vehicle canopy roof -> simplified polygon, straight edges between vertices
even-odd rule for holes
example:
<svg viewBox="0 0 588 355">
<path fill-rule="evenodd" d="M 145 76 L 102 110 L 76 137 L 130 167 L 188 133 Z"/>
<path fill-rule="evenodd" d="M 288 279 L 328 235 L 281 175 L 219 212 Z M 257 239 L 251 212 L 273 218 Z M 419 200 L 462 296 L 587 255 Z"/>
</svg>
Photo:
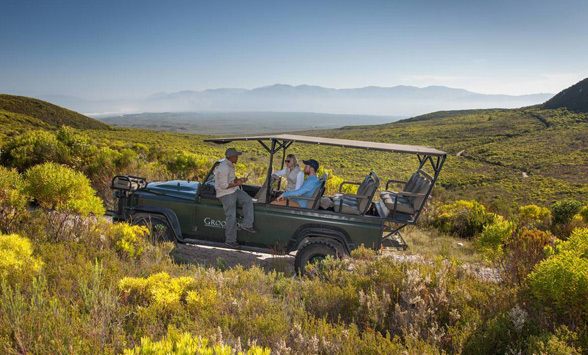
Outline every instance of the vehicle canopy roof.
<svg viewBox="0 0 588 355">
<path fill-rule="evenodd" d="M 204 142 L 211 142 L 219 144 L 229 143 L 235 141 L 256 141 L 260 142 L 273 140 L 283 142 L 297 142 L 311 144 L 334 146 L 349 148 L 384 151 L 400 153 L 415 154 L 433 156 L 446 156 L 446 152 L 441 151 L 434 148 L 421 146 L 365 141 L 308 136 L 285 134 L 277 135 L 252 136 L 246 137 L 225 137 L 205 139 Z"/>
</svg>

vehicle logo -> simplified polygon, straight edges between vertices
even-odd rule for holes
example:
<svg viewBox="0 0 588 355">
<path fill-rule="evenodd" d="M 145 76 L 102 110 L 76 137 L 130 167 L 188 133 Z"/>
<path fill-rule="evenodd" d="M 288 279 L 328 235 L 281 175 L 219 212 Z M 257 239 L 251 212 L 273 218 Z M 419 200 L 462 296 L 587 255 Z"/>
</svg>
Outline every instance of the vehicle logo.
<svg viewBox="0 0 588 355">
<path fill-rule="evenodd" d="M 218 228 L 222 228 L 222 229 L 226 228 L 226 221 L 222 220 L 215 220 L 209 217 L 207 217 L 203 220 L 205 227 Z M 241 227 L 240 223 L 237 223 L 237 229 L 240 229 Z"/>
</svg>

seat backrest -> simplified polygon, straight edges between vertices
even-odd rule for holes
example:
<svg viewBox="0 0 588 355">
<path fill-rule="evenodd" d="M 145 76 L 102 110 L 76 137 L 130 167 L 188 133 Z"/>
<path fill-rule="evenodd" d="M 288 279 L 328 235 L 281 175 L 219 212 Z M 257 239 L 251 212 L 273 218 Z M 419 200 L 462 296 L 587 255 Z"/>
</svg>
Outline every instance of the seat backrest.
<svg viewBox="0 0 588 355">
<path fill-rule="evenodd" d="M 328 173 L 324 173 L 323 177 L 319 179 L 321 183 L 317 189 L 315 191 L 312 197 L 314 201 L 309 201 L 306 208 L 309 209 L 317 209 L 319 204 L 320 203 L 318 203 L 323 194 L 324 194 L 326 181 L 328 177 Z"/>
<path fill-rule="evenodd" d="M 365 213 L 368 207 L 369 203 L 373 200 L 373 196 L 374 196 L 379 186 L 379 179 L 373 171 L 365 177 L 367 178 L 363 182 L 367 181 L 362 191 L 358 191 L 358 195 L 364 195 L 368 197 L 362 198 L 358 198 L 358 208 L 361 213 Z"/>
<path fill-rule="evenodd" d="M 413 173 L 410 178 L 405 185 L 403 189 L 404 192 L 412 192 L 413 188 L 414 190 L 415 185 L 420 177 L 421 176 L 417 173 Z"/>
<path fill-rule="evenodd" d="M 425 196 L 419 196 L 417 197 L 413 197 L 413 199 L 412 203 L 415 210 L 419 210 L 422 206 L 425 200 Z M 430 185 L 431 185 L 429 181 L 423 178 L 423 181 L 421 185 L 420 183 L 419 190 L 415 192 L 421 194 L 425 194 L 428 192 Z"/>
<path fill-rule="evenodd" d="M 368 185 L 372 180 L 371 175 L 372 174 L 368 174 L 359 186 L 357 190 L 357 194 L 360 195 L 365 195 L 367 191 Z"/>
<path fill-rule="evenodd" d="M 376 186 L 376 182 L 374 181 L 370 181 L 367 185 L 365 190 L 366 190 L 364 194 L 368 196 L 369 197 L 366 197 L 358 198 L 358 208 L 360 212 L 363 212 L 367 207 L 367 206 L 371 199 L 370 197 L 375 191 L 374 187 Z"/>
</svg>

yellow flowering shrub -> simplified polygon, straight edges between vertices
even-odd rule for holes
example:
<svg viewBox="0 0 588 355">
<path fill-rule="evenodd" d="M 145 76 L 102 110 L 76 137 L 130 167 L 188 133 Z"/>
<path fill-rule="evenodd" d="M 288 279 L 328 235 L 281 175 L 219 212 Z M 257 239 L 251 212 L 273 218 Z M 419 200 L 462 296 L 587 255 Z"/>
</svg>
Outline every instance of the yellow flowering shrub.
<svg viewBox="0 0 588 355">
<path fill-rule="evenodd" d="M 468 201 L 460 200 L 454 203 L 441 206 L 438 211 L 438 215 L 435 217 L 434 224 L 438 229 L 445 232 L 462 238 L 466 238 L 470 239 L 482 232 L 485 226 L 491 224 L 497 217 L 495 214 L 486 212 L 485 207 L 475 200 Z"/>
<path fill-rule="evenodd" d="M 33 167 L 26 172 L 26 190 L 42 208 L 59 210 L 65 212 L 79 214 L 83 216 L 92 215 L 103 215 L 105 211 L 102 201 L 99 197 L 95 196 L 96 192 L 90 187 L 90 182 L 86 176 L 82 173 L 55 163 L 46 163 L 41 165 L 37 165 Z"/>
<path fill-rule="evenodd" d="M 588 302 L 585 301 L 588 294 L 588 229 L 577 229 L 573 231 L 568 241 L 558 243 L 551 256 L 536 266 L 529 278 L 532 293 L 539 300 L 548 306 L 570 317 L 588 320 Z"/>
<path fill-rule="evenodd" d="M 217 298 L 218 294 L 216 289 L 212 288 L 206 288 L 202 290 L 196 290 L 187 292 L 186 299 L 186 304 L 187 308 L 190 312 L 195 313 L 199 312 L 203 310 L 210 310 L 216 303 Z"/>
<path fill-rule="evenodd" d="M 178 354 L 189 355 L 231 355 L 235 354 L 242 355 L 270 355 L 270 349 L 253 346 L 247 352 L 236 351 L 228 345 L 222 344 L 211 344 L 207 338 L 193 337 L 189 332 L 180 333 L 172 328 L 162 340 L 155 342 L 148 337 L 141 338 L 141 345 L 132 349 L 125 349 L 124 355 L 137 355 L 141 354 L 158 355 Z"/>
<path fill-rule="evenodd" d="M 22 237 L 17 234 L 4 235 L 0 234 L 0 280 L 6 280 L 9 285 L 18 283 L 31 281 L 33 277 L 37 276 L 43 267 L 43 262 L 32 255 L 32 246 L 30 241 L 26 238 Z"/>
<path fill-rule="evenodd" d="M 549 223 L 551 219 L 551 212 L 548 208 L 535 205 L 528 205 L 526 206 L 521 206 L 519 210 L 519 218 L 521 226 L 530 228 L 535 227 L 546 227 Z"/>
<path fill-rule="evenodd" d="M 504 220 L 501 216 L 497 216 L 495 222 L 484 226 L 483 230 L 476 241 L 476 245 L 479 251 L 482 252 L 487 259 L 492 260 L 502 255 L 504 246 L 509 242 L 512 236 L 515 226 L 512 222 Z"/>
<path fill-rule="evenodd" d="M 325 195 L 331 195 L 339 191 L 340 184 L 347 180 L 335 175 L 332 170 L 326 169 L 321 166 L 317 172 L 317 177 L 322 178 L 325 172 L 327 175 L 327 180 L 325 184 Z M 342 192 L 347 193 L 352 193 L 350 194 L 356 193 L 358 185 L 345 184 L 343 188 Z"/>
<path fill-rule="evenodd" d="M 17 223 L 26 209 L 29 198 L 24 191 L 25 183 L 20 174 L 14 169 L 9 169 L 0 165 L 0 230 L 8 231 L 13 225 Z"/>
<path fill-rule="evenodd" d="M 117 252 L 131 259 L 136 259 L 140 257 L 144 250 L 145 245 L 147 242 L 145 237 L 149 234 L 149 230 L 144 226 L 133 226 L 126 223 L 115 223 L 108 228 L 109 236 L 114 244 Z"/>
<path fill-rule="evenodd" d="M 169 306 L 178 305 L 180 301 L 185 301 L 189 291 L 194 290 L 196 283 L 195 279 L 188 277 L 180 277 L 172 278 L 165 272 L 161 272 L 150 276 L 147 278 L 138 278 L 126 277 L 119 281 L 119 289 L 122 293 L 123 302 L 130 304 L 141 305 L 147 305 L 154 304 L 158 306 L 168 307 Z"/>
<path fill-rule="evenodd" d="M 588 206 L 584 206 L 580 211 L 578 214 L 582 220 L 583 222 L 588 224 Z"/>
</svg>

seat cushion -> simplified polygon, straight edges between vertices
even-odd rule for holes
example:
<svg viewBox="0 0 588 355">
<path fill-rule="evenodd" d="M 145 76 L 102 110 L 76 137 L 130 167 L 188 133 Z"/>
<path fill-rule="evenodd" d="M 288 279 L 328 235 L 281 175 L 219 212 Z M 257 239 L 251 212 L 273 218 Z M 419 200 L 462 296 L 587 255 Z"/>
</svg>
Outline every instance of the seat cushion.
<svg viewBox="0 0 588 355">
<path fill-rule="evenodd" d="M 405 213 L 412 214 L 416 211 L 415 210 L 409 200 L 401 196 L 399 196 L 396 206 L 396 211 Z M 386 206 L 389 210 L 394 211 L 394 199 L 388 197 L 383 200 L 382 200 Z"/>
<path fill-rule="evenodd" d="M 334 207 L 334 211 L 342 213 L 359 215 L 360 214 L 360 210 L 355 206 L 351 206 L 344 203 L 343 204 L 339 204 L 335 203 Z"/>
</svg>

